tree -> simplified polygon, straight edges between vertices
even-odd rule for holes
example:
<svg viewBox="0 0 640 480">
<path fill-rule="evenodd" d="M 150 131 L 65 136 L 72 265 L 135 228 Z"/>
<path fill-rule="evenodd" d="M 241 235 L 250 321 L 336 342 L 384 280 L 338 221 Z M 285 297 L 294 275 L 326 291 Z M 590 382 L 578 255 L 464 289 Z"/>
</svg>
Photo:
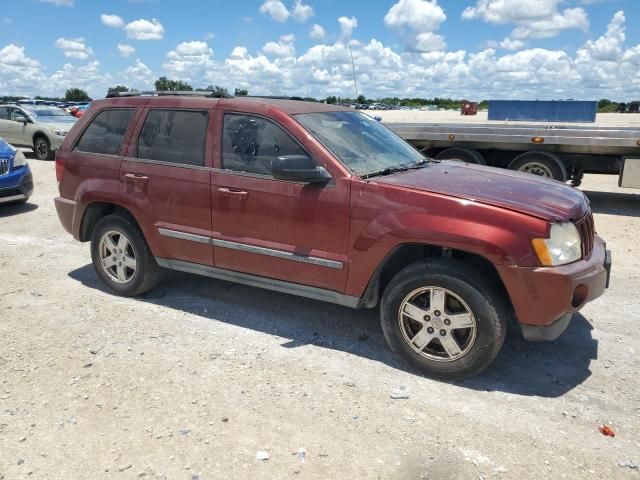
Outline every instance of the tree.
<svg viewBox="0 0 640 480">
<path fill-rule="evenodd" d="M 87 101 L 91 101 L 91 99 L 87 93 L 87 92 L 81 89 L 77 88 L 71 88 L 66 91 L 65 96 L 65 101 L 80 102 Z"/>
<path fill-rule="evenodd" d="M 230 96 L 226 88 L 216 85 L 214 86 L 210 85 L 204 89 L 197 89 L 197 91 L 203 91 L 212 92 L 212 96 L 219 97 L 228 97 Z"/>
<path fill-rule="evenodd" d="M 328 96 L 325 101 L 328 104 L 333 104 L 337 103 L 338 100 L 337 100 L 336 96 Z"/>
<path fill-rule="evenodd" d="M 248 90 L 245 89 L 235 88 L 235 96 L 248 96 Z"/>
<path fill-rule="evenodd" d="M 109 87 L 108 91 L 111 92 L 129 92 L 129 88 L 125 86 L 119 85 L 118 85 L 114 87 Z"/>
<path fill-rule="evenodd" d="M 192 91 L 193 89 L 189 84 L 180 80 L 170 80 L 163 76 L 158 79 L 155 83 L 155 87 L 157 91 Z"/>
<path fill-rule="evenodd" d="M 357 98 L 357 103 L 360 104 L 365 104 L 366 102 L 366 97 L 364 95 L 360 94 Z"/>
</svg>

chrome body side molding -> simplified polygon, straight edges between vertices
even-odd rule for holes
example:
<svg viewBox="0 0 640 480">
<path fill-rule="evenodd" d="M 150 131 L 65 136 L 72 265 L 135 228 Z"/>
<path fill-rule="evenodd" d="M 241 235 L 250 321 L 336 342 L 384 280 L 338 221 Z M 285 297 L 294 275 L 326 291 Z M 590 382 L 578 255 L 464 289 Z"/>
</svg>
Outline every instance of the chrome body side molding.
<svg viewBox="0 0 640 480">
<path fill-rule="evenodd" d="M 323 301 L 353 308 L 359 308 L 361 303 L 360 298 L 329 290 L 289 282 L 270 278 L 257 276 L 248 274 L 179 260 L 168 259 L 156 257 L 157 264 L 162 267 L 174 270 L 197 274 L 228 281 L 303 297 Z"/>
<path fill-rule="evenodd" d="M 344 265 L 342 262 L 310 256 L 301 255 L 290 252 L 252 245 L 187 233 L 181 231 L 159 228 L 159 233 L 164 236 L 201 243 L 210 244 L 214 246 L 268 256 L 326 267 L 336 269 L 342 269 Z"/>
</svg>

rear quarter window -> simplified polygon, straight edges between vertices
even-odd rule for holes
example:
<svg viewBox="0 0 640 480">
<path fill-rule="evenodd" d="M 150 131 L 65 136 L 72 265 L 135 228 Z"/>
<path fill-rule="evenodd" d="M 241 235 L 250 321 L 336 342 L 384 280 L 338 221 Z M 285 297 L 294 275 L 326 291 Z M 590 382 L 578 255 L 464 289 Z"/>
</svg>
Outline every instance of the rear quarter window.
<svg viewBox="0 0 640 480">
<path fill-rule="evenodd" d="M 130 122 L 136 109 L 108 109 L 101 112 L 93 119 L 82 135 L 75 148 L 77 150 L 82 152 L 114 155 L 118 154 Z"/>
</svg>

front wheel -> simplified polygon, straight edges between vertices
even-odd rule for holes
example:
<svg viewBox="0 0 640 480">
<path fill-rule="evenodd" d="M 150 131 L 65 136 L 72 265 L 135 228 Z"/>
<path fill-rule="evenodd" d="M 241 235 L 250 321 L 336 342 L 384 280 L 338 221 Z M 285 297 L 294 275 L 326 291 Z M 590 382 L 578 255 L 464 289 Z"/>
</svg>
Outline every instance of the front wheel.
<svg viewBox="0 0 640 480">
<path fill-rule="evenodd" d="M 155 260 L 140 230 L 130 219 L 117 215 L 108 215 L 98 222 L 92 233 L 91 240 L 91 254 L 94 267 L 99 278 L 109 289 L 120 295 L 129 297 L 134 296 L 147 292 L 157 285 L 162 277 L 162 271 Z"/>
<path fill-rule="evenodd" d="M 493 361 L 504 341 L 506 330 L 506 310 L 500 296 L 487 283 L 480 272 L 458 260 L 441 258 L 417 262 L 402 270 L 389 284 L 383 296 L 381 308 L 381 324 L 386 339 L 391 349 L 430 376 L 448 380 L 472 376 L 482 371 Z"/>
<path fill-rule="evenodd" d="M 37 136 L 34 141 L 34 145 L 33 149 L 36 156 L 39 160 L 51 160 L 54 158 L 54 154 L 51 150 L 50 141 L 49 143 L 48 139 L 42 136 Z"/>
</svg>

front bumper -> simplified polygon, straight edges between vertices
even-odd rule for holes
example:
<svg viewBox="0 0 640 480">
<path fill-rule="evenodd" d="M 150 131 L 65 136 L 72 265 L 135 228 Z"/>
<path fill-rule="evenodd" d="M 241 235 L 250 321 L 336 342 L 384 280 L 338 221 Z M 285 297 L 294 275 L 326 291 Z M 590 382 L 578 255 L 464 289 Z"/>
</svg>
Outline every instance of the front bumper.
<svg viewBox="0 0 640 480">
<path fill-rule="evenodd" d="M 566 329 L 574 312 L 578 311 L 587 303 L 601 296 L 609 285 L 611 266 L 611 253 L 606 250 L 606 244 L 600 237 L 596 236 L 591 257 L 571 264 L 557 267 L 496 267 L 510 296 L 518 320 L 521 325 L 525 338 L 532 340 L 554 340 Z"/>
<path fill-rule="evenodd" d="M 28 165 L 15 169 L 7 175 L 0 176 L 0 204 L 5 203 L 27 200 L 32 194 L 34 186 L 33 185 L 33 179 L 31 171 Z"/>
</svg>

